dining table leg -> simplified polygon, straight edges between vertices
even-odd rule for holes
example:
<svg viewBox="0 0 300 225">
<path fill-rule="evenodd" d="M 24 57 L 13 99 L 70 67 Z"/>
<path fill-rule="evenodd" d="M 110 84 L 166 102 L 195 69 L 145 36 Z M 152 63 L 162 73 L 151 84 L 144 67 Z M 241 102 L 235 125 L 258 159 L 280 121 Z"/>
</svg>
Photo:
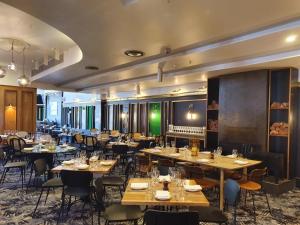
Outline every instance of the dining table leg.
<svg viewBox="0 0 300 225">
<path fill-rule="evenodd" d="M 222 169 L 220 169 L 220 191 L 219 202 L 220 200 L 219 204 L 220 210 L 222 210 L 223 212 L 224 208 L 224 170 Z"/>
</svg>

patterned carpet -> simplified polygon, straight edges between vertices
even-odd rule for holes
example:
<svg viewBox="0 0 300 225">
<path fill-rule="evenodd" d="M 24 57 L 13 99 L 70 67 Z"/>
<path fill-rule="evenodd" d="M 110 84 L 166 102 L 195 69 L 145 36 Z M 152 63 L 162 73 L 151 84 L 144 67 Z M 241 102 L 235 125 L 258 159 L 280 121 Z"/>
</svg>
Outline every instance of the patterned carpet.
<svg viewBox="0 0 300 225">
<path fill-rule="evenodd" d="M 18 171 L 11 171 L 7 176 L 7 178 L 4 184 L 0 186 L 0 225 L 8 225 L 35 224 L 33 225 L 42 224 L 46 225 L 55 224 L 60 203 L 61 190 L 51 191 L 46 204 L 44 204 L 43 197 L 36 214 L 33 218 L 32 213 L 39 195 L 40 191 L 32 187 L 27 191 L 21 189 L 21 180 Z M 279 197 L 269 197 L 272 210 L 272 217 L 269 213 L 264 196 L 256 196 L 256 206 L 257 224 L 262 225 L 280 225 L 284 224 L 289 225 L 296 224 L 300 224 L 300 189 L 296 189 Z M 82 218 L 81 213 L 82 204 L 79 203 L 71 207 L 68 217 L 64 218 L 60 224 L 70 224 L 74 225 L 81 224 L 93 224 L 87 208 Z M 247 208 L 245 208 L 242 202 L 238 208 L 237 224 L 243 225 L 254 224 L 253 217 L 251 213 L 252 209 L 252 203 L 249 199 Z M 120 201 L 120 196 L 117 189 L 109 189 L 107 199 L 108 204 Z M 213 206 L 217 201 L 215 194 L 209 192 L 207 195 Z M 95 211 L 93 218 L 94 224 L 97 224 L 97 215 Z M 232 211 L 226 212 L 231 222 Z M 101 218 L 101 224 L 105 223 Z M 2 167 L 0 170 L 2 173 Z"/>
</svg>

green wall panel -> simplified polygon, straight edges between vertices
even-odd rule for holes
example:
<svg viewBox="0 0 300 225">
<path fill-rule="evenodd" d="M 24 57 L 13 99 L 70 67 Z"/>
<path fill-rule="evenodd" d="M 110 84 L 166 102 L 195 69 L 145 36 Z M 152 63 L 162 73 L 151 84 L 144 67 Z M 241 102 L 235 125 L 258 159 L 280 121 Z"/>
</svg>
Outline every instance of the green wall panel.
<svg viewBox="0 0 300 225">
<path fill-rule="evenodd" d="M 161 133 L 161 108 L 160 103 L 150 103 L 149 116 L 149 134 L 152 135 L 160 135 Z"/>
</svg>

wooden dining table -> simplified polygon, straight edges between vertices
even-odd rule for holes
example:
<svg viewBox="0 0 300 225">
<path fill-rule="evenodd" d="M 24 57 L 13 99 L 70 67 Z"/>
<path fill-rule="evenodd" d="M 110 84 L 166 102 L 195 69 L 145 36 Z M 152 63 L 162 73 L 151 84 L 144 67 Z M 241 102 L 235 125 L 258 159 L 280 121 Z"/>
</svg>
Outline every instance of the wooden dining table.
<svg viewBox="0 0 300 225">
<path fill-rule="evenodd" d="M 126 205 L 136 205 L 159 206 L 209 206 L 209 202 L 201 190 L 196 192 L 190 192 L 183 190 L 183 187 L 178 187 L 174 181 L 171 181 L 168 185 L 169 190 L 171 197 L 169 200 L 157 200 L 154 195 L 157 190 L 163 190 L 163 183 L 157 183 L 153 186 L 151 184 L 151 189 L 147 189 L 141 190 L 133 190 L 131 187 L 131 183 L 147 183 L 151 182 L 151 178 L 131 178 L 128 183 L 127 187 L 121 201 L 121 204 Z M 194 185 L 197 183 L 193 180 L 185 180 L 184 182 L 190 185 Z M 180 188 L 182 189 L 180 192 Z"/>
<path fill-rule="evenodd" d="M 117 160 L 98 160 L 90 164 L 89 167 L 86 169 L 78 169 L 76 163 L 75 163 L 71 165 L 61 165 L 54 167 L 51 171 L 54 173 L 59 173 L 63 170 L 79 171 L 83 171 L 90 172 L 94 174 L 109 174 L 115 166 L 117 162 Z M 108 165 L 103 165 L 102 162 L 106 162 L 111 163 Z"/>
<path fill-rule="evenodd" d="M 126 145 L 130 148 L 134 148 L 138 147 L 139 143 L 137 142 L 120 142 L 122 143 L 114 142 L 110 142 L 106 144 L 106 148 L 111 149 L 113 145 Z"/>
<path fill-rule="evenodd" d="M 261 161 L 242 158 L 234 158 L 227 156 L 220 156 L 213 158 L 215 159 L 210 159 L 210 152 L 201 152 L 196 156 L 191 156 L 190 150 L 182 150 L 177 153 L 175 148 L 162 148 L 160 149 L 147 149 L 139 150 L 149 156 L 149 162 L 152 163 L 151 156 L 153 155 L 166 158 L 172 159 L 175 161 L 189 162 L 190 163 L 201 165 L 218 169 L 220 173 L 219 183 L 220 185 L 220 192 L 219 201 L 220 201 L 219 205 L 221 210 L 225 209 L 224 208 L 224 171 L 229 170 L 229 171 L 243 169 L 243 175 L 247 177 L 247 170 L 249 167 L 257 165 L 261 163 Z"/>
</svg>

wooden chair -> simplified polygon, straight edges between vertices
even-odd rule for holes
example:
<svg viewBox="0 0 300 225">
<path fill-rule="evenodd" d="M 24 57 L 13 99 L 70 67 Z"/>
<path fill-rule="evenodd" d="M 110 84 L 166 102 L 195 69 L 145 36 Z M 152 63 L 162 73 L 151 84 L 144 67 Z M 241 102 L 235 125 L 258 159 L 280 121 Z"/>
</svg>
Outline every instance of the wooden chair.
<svg viewBox="0 0 300 225">
<path fill-rule="evenodd" d="M 255 203 L 254 195 L 260 192 L 264 194 L 265 196 L 269 211 L 271 215 L 273 215 L 272 214 L 269 202 L 268 197 L 266 193 L 262 188 L 261 183 L 264 178 L 267 174 L 267 168 L 262 168 L 264 169 L 255 169 L 251 171 L 246 179 L 244 180 L 239 181 L 240 187 L 245 193 L 245 204 L 246 206 L 247 194 L 248 193 L 250 193 L 252 197 L 253 211 L 254 222 L 256 222 Z"/>
<path fill-rule="evenodd" d="M 141 177 L 145 177 L 147 174 L 151 169 L 151 167 L 148 156 L 142 153 L 136 153 L 135 156 L 135 162 L 136 160 L 135 167 L 135 171 L 134 175 L 136 176 L 136 173 L 139 173 Z"/>
</svg>

